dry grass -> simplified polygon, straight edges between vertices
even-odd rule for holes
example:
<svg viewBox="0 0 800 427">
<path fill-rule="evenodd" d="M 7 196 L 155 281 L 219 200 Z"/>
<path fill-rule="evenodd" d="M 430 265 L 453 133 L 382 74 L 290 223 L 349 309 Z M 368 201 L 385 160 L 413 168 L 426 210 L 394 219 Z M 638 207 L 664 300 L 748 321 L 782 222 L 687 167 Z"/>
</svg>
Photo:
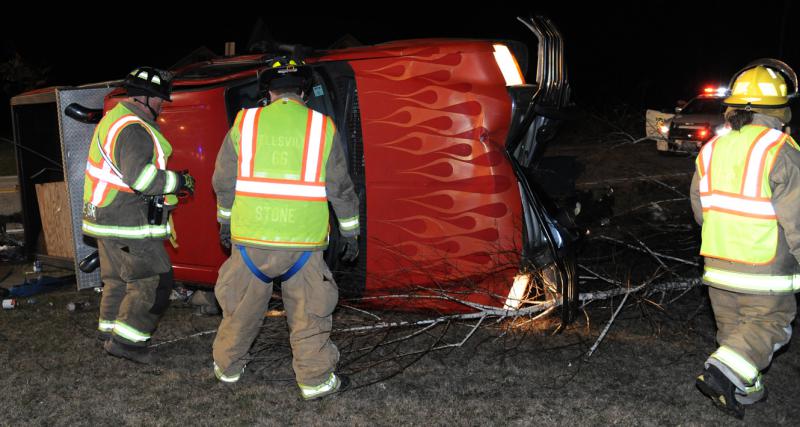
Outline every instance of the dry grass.
<svg viewBox="0 0 800 427">
<path fill-rule="evenodd" d="M 38 297 L 39 303 L 0 313 L 0 363 L 3 367 L 1 425 L 80 425 L 177 425 L 325 424 L 350 425 L 550 425 L 568 423 L 583 425 L 628 424 L 721 424 L 730 422 L 694 390 L 693 379 L 706 355 L 714 349 L 712 320 L 705 304 L 696 315 L 702 290 L 670 309 L 667 315 L 635 305 L 625 310 L 598 351 L 587 363 L 581 360 L 602 326 L 600 321 L 588 328 L 581 320 L 557 336 L 542 330 L 519 331 L 498 338 L 503 325 L 481 330 L 465 347 L 425 355 L 396 376 L 361 388 L 416 358 L 408 357 L 353 374 L 355 388 L 339 396 L 312 403 L 301 402 L 293 382 L 287 346 L 284 318 L 268 318 L 259 341 L 274 344 L 260 353 L 266 358 L 252 362 L 241 383 L 231 387 L 216 383 L 210 368 L 212 335 L 190 339 L 158 348 L 159 364 L 147 368 L 104 355 L 93 333 L 97 310 L 68 314 L 64 304 L 77 299 L 98 302 L 97 295 L 66 290 Z M 765 379 L 771 392 L 769 402 L 749 410 L 746 420 L 774 424 L 789 423 L 800 415 L 794 398 L 800 386 L 796 380 L 800 364 L 800 352 L 794 347 L 780 357 Z M 189 309 L 176 306 L 169 311 L 154 339 L 163 341 L 216 327 L 219 319 L 195 317 Z M 441 327 L 409 344 L 417 347 L 432 343 L 442 332 Z M 464 326 L 452 325 L 443 339 L 457 339 L 464 334 Z M 606 319 L 612 307 L 593 307 L 592 318 Z M 337 325 L 357 321 L 338 312 Z M 371 355 L 373 362 L 393 353 Z M 343 366 L 353 368 L 344 351 Z"/>
</svg>

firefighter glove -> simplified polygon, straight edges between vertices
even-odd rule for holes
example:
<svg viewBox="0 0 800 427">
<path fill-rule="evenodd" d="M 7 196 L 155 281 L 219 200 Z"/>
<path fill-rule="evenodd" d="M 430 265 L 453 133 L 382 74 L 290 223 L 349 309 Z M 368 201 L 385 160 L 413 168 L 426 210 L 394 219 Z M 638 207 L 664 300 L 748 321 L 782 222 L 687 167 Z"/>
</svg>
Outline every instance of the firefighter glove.
<svg viewBox="0 0 800 427">
<path fill-rule="evenodd" d="M 348 237 L 344 237 L 344 243 L 341 255 L 341 260 L 347 262 L 351 262 L 355 261 L 359 253 L 359 249 L 358 245 L 357 236 L 352 236 Z"/>
<path fill-rule="evenodd" d="M 220 235 L 220 244 L 224 247 L 229 249 L 231 246 L 231 229 L 229 223 L 221 223 L 220 226 L 219 237 Z"/>
<path fill-rule="evenodd" d="M 188 173 L 188 169 L 180 172 L 179 177 L 179 189 L 178 194 L 181 196 L 193 195 L 195 188 L 195 179 Z"/>
</svg>

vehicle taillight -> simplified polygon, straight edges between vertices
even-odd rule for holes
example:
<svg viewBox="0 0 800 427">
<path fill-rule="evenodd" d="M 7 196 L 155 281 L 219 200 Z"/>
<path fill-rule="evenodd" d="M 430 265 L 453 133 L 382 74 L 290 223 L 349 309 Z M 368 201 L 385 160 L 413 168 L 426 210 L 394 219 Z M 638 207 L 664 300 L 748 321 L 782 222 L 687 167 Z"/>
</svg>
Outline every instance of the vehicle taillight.
<svg viewBox="0 0 800 427">
<path fill-rule="evenodd" d="M 507 86 L 515 86 L 525 84 L 524 77 L 516 59 L 507 46 L 500 44 L 494 44 L 494 56 L 497 64 L 505 80 Z"/>
<path fill-rule="evenodd" d="M 698 137 L 701 139 L 705 139 L 709 134 L 709 133 L 708 129 L 702 129 L 698 131 Z"/>
</svg>

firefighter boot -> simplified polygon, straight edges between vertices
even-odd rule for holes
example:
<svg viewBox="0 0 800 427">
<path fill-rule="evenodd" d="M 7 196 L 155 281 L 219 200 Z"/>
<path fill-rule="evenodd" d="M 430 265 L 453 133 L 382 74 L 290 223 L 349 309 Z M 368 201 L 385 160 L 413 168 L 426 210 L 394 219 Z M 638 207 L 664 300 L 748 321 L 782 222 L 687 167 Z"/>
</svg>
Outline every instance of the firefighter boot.
<svg viewBox="0 0 800 427">
<path fill-rule="evenodd" d="M 128 345 L 117 341 L 112 338 L 106 341 L 104 345 L 104 348 L 107 353 L 115 357 L 122 358 L 141 364 L 149 364 L 153 363 L 153 356 L 149 349 L 145 347 L 140 347 Z"/>
<path fill-rule="evenodd" d="M 711 399 L 717 407 L 726 413 L 742 420 L 744 416 L 744 406 L 737 400 L 736 395 L 737 388 L 716 366 L 710 365 L 696 378 L 696 385 L 700 391 Z"/>
<path fill-rule="evenodd" d="M 302 398 L 307 401 L 314 400 L 337 393 L 345 391 L 349 387 L 350 383 L 349 377 L 341 374 L 337 375 L 331 372 L 329 379 L 317 386 L 310 386 L 302 384 L 298 384 L 301 390 Z"/>
<path fill-rule="evenodd" d="M 240 380 L 241 376 L 244 372 L 244 366 L 242 366 L 241 370 L 231 375 L 226 375 L 222 369 L 218 366 L 215 361 L 213 365 L 214 369 L 214 373 L 217 380 L 223 383 L 232 384 L 236 383 Z"/>
</svg>

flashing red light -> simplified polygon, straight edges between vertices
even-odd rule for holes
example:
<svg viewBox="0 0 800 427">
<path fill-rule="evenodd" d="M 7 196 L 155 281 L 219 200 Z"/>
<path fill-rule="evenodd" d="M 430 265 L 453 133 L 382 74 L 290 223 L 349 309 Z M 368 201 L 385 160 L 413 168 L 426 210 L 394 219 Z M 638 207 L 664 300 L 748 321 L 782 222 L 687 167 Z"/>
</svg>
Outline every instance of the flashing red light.
<svg viewBox="0 0 800 427">
<path fill-rule="evenodd" d="M 703 129 L 698 132 L 698 136 L 703 139 L 707 137 L 709 132 L 708 131 L 707 129 Z"/>
<path fill-rule="evenodd" d="M 708 86 L 710 87 L 705 87 L 703 91 L 704 91 L 705 94 L 712 94 L 717 90 L 713 87 Z"/>
</svg>

